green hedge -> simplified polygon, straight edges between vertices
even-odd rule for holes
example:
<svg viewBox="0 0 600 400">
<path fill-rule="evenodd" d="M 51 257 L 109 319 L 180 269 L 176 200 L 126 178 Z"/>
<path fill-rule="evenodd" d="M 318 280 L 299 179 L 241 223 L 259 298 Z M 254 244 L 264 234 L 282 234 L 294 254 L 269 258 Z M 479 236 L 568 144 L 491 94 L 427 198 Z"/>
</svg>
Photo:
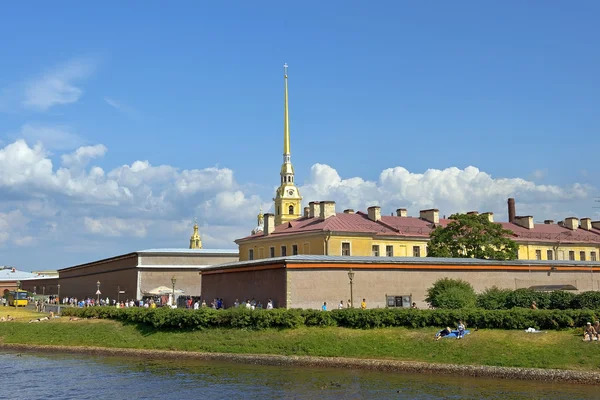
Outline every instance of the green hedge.
<svg viewBox="0 0 600 400">
<path fill-rule="evenodd" d="M 538 329 L 558 329 L 584 326 L 588 322 L 595 321 L 598 313 L 592 310 L 534 310 L 519 308 L 508 310 L 493 310 L 473 309 L 451 310 L 437 309 L 433 310 L 395 309 L 390 308 L 365 310 L 357 309 L 334 310 L 329 312 L 299 309 L 249 310 L 244 308 L 223 310 L 203 309 L 198 310 L 159 308 L 155 309 L 136 308 L 91 307 L 87 308 L 62 308 L 62 315 L 89 318 L 111 319 L 128 323 L 145 324 L 161 330 L 177 329 L 192 330 L 218 328 L 252 329 L 257 330 L 270 328 L 283 329 L 291 329 L 303 326 L 335 326 L 359 329 L 365 329 L 385 327 L 455 327 L 459 319 L 465 321 L 468 328 L 517 329 L 525 329 L 531 327 Z"/>
<path fill-rule="evenodd" d="M 600 309 L 600 291 L 591 291 L 575 294 L 571 292 L 561 291 L 544 292 L 534 291 L 530 289 L 518 289 L 514 290 L 492 287 L 477 295 L 477 306 L 488 310 L 501 309 L 511 309 L 515 307 L 520 307 L 529 308 L 534 300 L 536 302 L 538 309 L 558 309 L 562 310 L 573 309 L 587 309 L 596 310 Z"/>
</svg>

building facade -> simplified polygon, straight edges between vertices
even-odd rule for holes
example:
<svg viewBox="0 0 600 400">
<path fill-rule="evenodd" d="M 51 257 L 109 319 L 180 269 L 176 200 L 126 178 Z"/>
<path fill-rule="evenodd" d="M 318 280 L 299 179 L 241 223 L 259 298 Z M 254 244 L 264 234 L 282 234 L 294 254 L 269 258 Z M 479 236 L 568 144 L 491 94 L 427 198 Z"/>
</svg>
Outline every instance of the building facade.
<svg viewBox="0 0 600 400">
<path fill-rule="evenodd" d="M 370 207 L 366 213 L 349 210 L 337 212 L 333 201 L 310 202 L 301 218 L 279 225 L 273 223 L 274 216 L 268 213 L 264 217 L 264 229 L 244 238 L 235 240 L 239 247 L 240 260 L 244 261 L 302 254 L 307 255 L 369 256 L 382 257 L 426 257 L 430 233 L 438 226 L 445 226 L 452 220 L 440 218 L 438 209 L 421 210 L 418 217 L 409 217 L 405 208 L 397 209 L 395 215 L 383 216 L 379 206 Z M 518 259 L 527 260 L 545 260 L 598 261 L 600 252 L 600 221 L 592 221 L 588 218 L 581 219 L 570 217 L 558 223 L 547 221 L 542 224 L 534 224 L 532 216 L 514 216 L 514 200 L 509 198 L 509 222 L 497 222 L 512 233 L 511 238 L 519 244 Z M 493 213 L 486 213 L 493 223 Z"/>
<path fill-rule="evenodd" d="M 217 264 L 238 261 L 238 250 L 208 249 L 149 249 L 135 252 L 66 268 L 59 270 L 59 277 L 58 281 L 61 285 L 61 296 L 78 297 L 76 298 L 97 297 L 98 283 L 102 298 L 118 299 L 139 299 L 154 289 L 161 286 L 172 287 L 172 277 L 176 280 L 175 289 L 183 291 L 184 295 L 201 296 L 201 278 L 200 271 L 204 268 Z"/>
<path fill-rule="evenodd" d="M 480 292 L 492 286 L 509 289 L 530 288 L 534 290 L 570 290 L 577 292 L 600 289 L 600 263 L 563 260 L 541 261 L 520 260 L 510 261 L 496 261 L 473 259 L 394 257 L 355 257 L 299 255 L 225 264 L 206 268 L 202 272 L 202 293 L 209 298 L 223 298 L 226 305 L 230 305 L 236 300 L 255 299 L 265 304 L 270 297 L 278 308 L 308 308 L 319 309 L 325 301 L 332 310 L 342 301 L 346 304 L 351 298 L 355 307 L 365 298 L 368 308 L 397 307 L 410 307 L 413 301 L 421 308 L 428 307 L 424 300 L 428 289 L 440 278 L 462 279 L 472 284 L 476 291 Z M 352 285 L 348 273 L 352 271 Z"/>
</svg>

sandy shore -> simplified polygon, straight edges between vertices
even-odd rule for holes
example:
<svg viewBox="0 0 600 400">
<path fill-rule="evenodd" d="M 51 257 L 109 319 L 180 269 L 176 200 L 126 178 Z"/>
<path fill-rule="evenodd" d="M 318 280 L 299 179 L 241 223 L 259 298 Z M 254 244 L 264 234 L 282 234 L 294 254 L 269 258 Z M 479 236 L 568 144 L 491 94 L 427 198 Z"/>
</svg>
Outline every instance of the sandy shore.
<svg viewBox="0 0 600 400">
<path fill-rule="evenodd" d="M 442 364 L 388 360 L 327 357 L 236 354 L 134 349 L 90 347 L 12 344 L 0 343 L 0 350 L 57 353 L 75 353 L 91 355 L 120 356 L 153 359 L 161 358 L 214 360 L 259 365 L 286 366 L 347 368 L 416 373 L 442 374 L 503 379 L 531 380 L 590 384 L 600 384 L 600 372 L 577 371 L 552 369 L 524 368 Z"/>
</svg>

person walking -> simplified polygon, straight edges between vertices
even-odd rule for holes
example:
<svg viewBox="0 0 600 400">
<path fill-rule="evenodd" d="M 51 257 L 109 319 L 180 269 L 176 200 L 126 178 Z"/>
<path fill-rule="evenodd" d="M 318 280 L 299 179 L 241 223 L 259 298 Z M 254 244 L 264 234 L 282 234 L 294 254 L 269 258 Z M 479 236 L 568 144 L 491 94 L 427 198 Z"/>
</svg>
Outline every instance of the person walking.
<svg viewBox="0 0 600 400">
<path fill-rule="evenodd" d="M 328 303 L 324 302 L 321 308 L 323 312 L 324 311 L 327 311 L 327 304 Z"/>
<path fill-rule="evenodd" d="M 361 309 L 365 310 L 367 308 L 366 299 L 363 298 L 363 299 L 361 303 Z"/>
</svg>

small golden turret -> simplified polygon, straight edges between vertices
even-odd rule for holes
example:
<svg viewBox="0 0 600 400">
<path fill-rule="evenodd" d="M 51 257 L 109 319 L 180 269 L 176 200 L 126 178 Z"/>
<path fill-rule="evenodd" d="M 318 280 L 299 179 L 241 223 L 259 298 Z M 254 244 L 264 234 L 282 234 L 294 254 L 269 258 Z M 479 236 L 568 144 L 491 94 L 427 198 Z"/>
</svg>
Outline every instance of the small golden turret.
<svg viewBox="0 0 600 400">
<path fill-rule="evenodd" d="M 199 232 L 199 228 L 197 223 L 197 219 L 194 220 L 193 232 L 192 236 L 190 238 L 190 243 L 189 248 L 192 249 L 201 249 L 202 247 L 202 243 L 201 238 Z"/>
</svg>

